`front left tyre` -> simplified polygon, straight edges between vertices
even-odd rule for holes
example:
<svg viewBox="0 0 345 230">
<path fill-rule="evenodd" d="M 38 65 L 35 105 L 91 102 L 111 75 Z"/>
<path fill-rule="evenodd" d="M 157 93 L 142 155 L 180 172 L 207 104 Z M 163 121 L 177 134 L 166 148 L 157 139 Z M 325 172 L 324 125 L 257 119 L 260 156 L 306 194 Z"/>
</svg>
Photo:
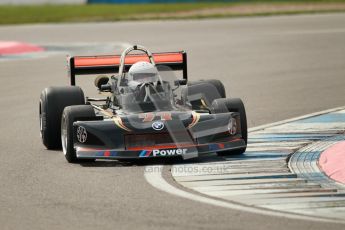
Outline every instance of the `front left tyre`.
<svg viewBox="0 0 345 230">
<path fill-rule="evenodd" d="M 240 122 L 242 139 L 244 140 L 246 145 L 247 145 L 248 135 L 247 124 L 247 120 L 245 107 L 241 99 L 239 98 L 221 98 L 213 101 L 212 106 L 213 113 L 219 113 L 236 112 L 240 114 Z M 218 152 L 217 154 L 220 156 L 237 155 L 242 154 L 246 151 L 246 147 L 244 147 L 239 149 L 227 151 Z"/>
<path fill-rule="evenodd" d="M 73 123 L 78 120 L 76 119 L 81 119 L 85 118 L 89 119 L 96 116 L 93 107 L 90 105 L 78 105 L 74 106 L 69 106 L 65 108 L 62 115 L 61 124 L 61 137 L 62 149 L 66 159 L 69 163 L 77 163 L 89 161 L 93 161 L 94 160 L 89 160 L 85 159 L 85 160 L 78 159 L 76 155 L 76 151 L 74 147 L 74 138 Z"/>
<path fill-rule="evenodd" d="M 60 128 L 62 112 L 66 106 L 75 105 L 80 105 L 85 104 L 85 99 L 84 94 L 81 88 L 76 86 L 66 86 L 62 87 L 50 87 L 43 90 L 40 96 L 39 109 L 40 132 L 43 144 L 45 145 L 47 149 L 61 149 Z"/>
</svg>

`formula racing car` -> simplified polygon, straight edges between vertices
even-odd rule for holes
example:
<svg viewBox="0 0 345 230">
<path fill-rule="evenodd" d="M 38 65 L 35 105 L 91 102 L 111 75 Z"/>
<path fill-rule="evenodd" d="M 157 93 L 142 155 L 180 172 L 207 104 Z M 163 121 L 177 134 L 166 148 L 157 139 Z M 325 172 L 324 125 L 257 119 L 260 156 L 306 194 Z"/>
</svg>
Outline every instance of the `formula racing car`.
<svg viewBox="0 0 345 230">
<path fill-rule="evenodd" d="M 42 140 L 47 149 L 58 149 L 62 147 L 63 152 L 68 162 L 74 162 L 93 161 L 97 159 L 111 159 L 124 160 L 180 156 L 185 159 L 196 157 L 206 153 L 216 153 L 220 155 L 241 154 L 246 151 L 247 141 L 247 125 L 245 108 L 240 98 L 226 98 L 225 86 L 218 80 L 208 80 L 188 81 L 187 72 L 187 52 L 152 53 L 144 47 L 135 45 L 128 48 L 120 55 L 84 56 L 69 57 L 68 62 L 70 82 L 71 86 L 57 87 L 50 87 L 43 90 L 40 97 L 39 108 L 40 131 Z M 82 75 L 94 75 L 97 97 L 85 97 L 82 89 L 76 85 L 76 77 Z"/>
</svg>

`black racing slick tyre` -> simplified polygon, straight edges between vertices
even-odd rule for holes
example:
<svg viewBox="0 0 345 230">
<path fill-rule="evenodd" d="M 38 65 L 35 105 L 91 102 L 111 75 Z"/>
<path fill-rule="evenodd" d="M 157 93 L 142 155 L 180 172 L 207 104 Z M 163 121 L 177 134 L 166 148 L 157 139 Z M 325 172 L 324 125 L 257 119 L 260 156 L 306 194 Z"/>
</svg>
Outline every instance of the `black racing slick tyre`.
<svg viewBox="0 0 345 230">
<path fill-rule="evenodd" d="M 74 86 L 68 86 L 64 87 L 50 87 L 43 90 L 40 96 L 39 108 L 39 112 L 40 130 L 42 141 L 47 149 L 61 149 L 61 135 L 60 130 L 62 112 L 66 106 L 74 105 L 78 105 L 85 104 L 84 94 L 80 87 Z"/>
<path fill-rule="evenodd" d="M 212 105 L 213 113 L 237 112 L 240 114 L 241 130 L 242 137 L 247 145 L 247 143 L 248 138 L 247 123 L 246 113 L 244 105 L 241 99 L 239 98 L 223 98 L 221 99 L 217 99 L 213 101 Z M 246 148 L 243 148 L 235 150 L 219 152 L 218 155 L 225 156 L 223 155 L 241 154 L 245 152 Z"/>
<path fill-rule="evenodd" d="M 73 121 L 74 123 L 77 119 L 81 119 L 84 117 L 90 119 L 90 117 L 94 117 L 96 116 L 93 108 L 91 105 L 77 105 L 75 106 L 69 106 L 65 108 L 62 115 L 61 126 L 61 140 L 63 152 L 67 161 L 70 163 L 78 163 L 82 162 L 89 161 L 91 160 L 81 160 L 77 158 L 75 149 L 74 148 L 74 142 Z"/>
<path fill-rule="evenodd" d="M 210 80 L 205 80 L 205 82 L 207 82 L 215 86 L 217 89 L 221 97 L 222 98 L 226 98 L 226 93 L 225 88 L 223 84 L 220 80 L 212 79 L 208 79 Z"/>
<path fill-rule="evenodd" d="M 196 85 L 202 83 L 208 83 L 216 87 L 217 90 L 219 94 L 220 98 L 226 98 L 226 93 L 224 85 L 220 80 L 214 79 L 209 79 L 207 80 L 202 80 L 193 82 L 189 82 L 188 85 L 188 86 L 192 85 Z"/>
<path fill-rule="evenodd" d="M 195 110 L 201 110 L 210 109 L 212 102 L 216 99 L 222 98 L 226 96 L 224 85 L 218 80 L 210 79 L 212 80 L 203 80 L 192 82 L 188 82 L 187 86 L 182 87 L 181 90 L 181 98 L 184 103 L 188 102 L 192 105 L 192 109 Z M 204 100 L 199 100 L 202 99 Z"/>
</svg>

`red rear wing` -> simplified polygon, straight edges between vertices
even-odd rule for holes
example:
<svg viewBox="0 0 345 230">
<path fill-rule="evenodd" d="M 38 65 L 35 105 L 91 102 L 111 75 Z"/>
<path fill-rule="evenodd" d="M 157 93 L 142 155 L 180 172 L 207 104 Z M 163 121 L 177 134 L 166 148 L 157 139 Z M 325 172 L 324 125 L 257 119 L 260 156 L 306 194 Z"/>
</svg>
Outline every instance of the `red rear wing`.
<svg viewBox="0 0 345 230">
<path fill-rule="evenodd" d="M 120 55 L 105 55 L 101 56 L 80 56 L 70 57 L 68 61 L 71 81 L 71 85 L 75 85 L 75 76 L 78 75 L 101 74 L 105 74 L 118 73 L 120 64 Z M 182 51 L 180 52 L 158 53 L 153 53 L 153 58 L 157 66 L 166 66 L 174 70 L 183 70 L 183 78 L 187 80 L 187 57 L 186 52 Z M 125 70 L 127 71 L 130 67 L 130 66 L 139 61 L 149 61 L 148 55 L 136 54 L 131 54 L 126 56 L 125 61 Z"/>
</svg>

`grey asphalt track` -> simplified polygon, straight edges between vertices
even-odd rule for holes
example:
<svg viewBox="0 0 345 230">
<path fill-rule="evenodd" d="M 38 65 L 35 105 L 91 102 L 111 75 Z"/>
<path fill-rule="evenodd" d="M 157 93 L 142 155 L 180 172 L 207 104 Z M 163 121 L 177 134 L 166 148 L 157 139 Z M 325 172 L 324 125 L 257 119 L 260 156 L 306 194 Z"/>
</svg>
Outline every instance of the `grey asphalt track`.
<svg viewBox="0 0 345 230">
<path fill-rule="evenodd" d="M 0 61 L 0 148 L 0 223 L 1 229 L 326 229 L 344 229 L 343 225 L 277 218 L 273 218 L 203 204 L 162 193 L 149 185 L 143 177 L 144 167 L 123 165 L 115 162 L 88 165 L 68 164 L 60 151 L 47 151 L 41 143 L 38 129 L 38 101 L 40 92 L 44 87 L 52 85 L 63 85 L 68 83 L 64 55 L 59 55 L 46 58 L 11 61 Z M 321 15 L 309 15 L 191 21 L 131 22 L 46 25 L 12 26 L 0 26 L 0 40 L 19 40 L 38 43 L 101 42 L 138 43 L 146 46 L 153 51 L 187 50 L 189 57 L 189 73 L 191 79 L 210 78 L 217 78 L 223 81 L 226 86 L 228 95 L 235 97 L 242 97 L 246 105 L 250 127 L 277 121 L 296 116 L 344 105 L 345 71 L 345 14 L 325 14 Z"/>
</svg>

